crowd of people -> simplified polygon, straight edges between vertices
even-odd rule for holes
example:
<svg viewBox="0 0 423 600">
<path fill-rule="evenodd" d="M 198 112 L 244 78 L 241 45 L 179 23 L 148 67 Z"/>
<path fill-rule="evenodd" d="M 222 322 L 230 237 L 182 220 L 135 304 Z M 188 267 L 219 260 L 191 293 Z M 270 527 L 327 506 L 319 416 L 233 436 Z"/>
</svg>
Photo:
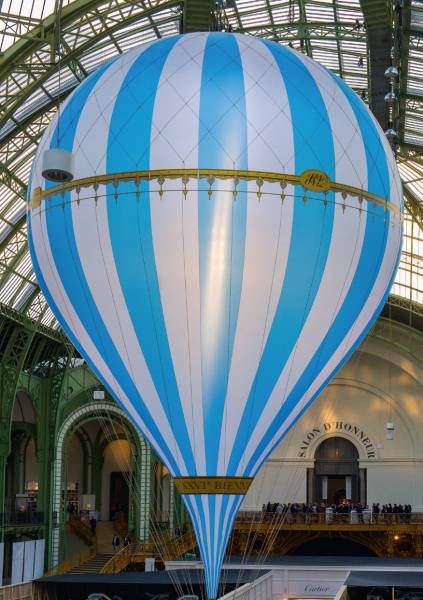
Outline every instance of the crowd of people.
<svg viewBox="0 0 423 600">
<path fill-rule="evenodd" d="M 315 503 L 271 503 L 263 504 L 262 512 L 267 513 L 276 513 L 283 514 L 288 513 L 292 514 L 303 513 L 326 513 L 329 509 L 332 513 L 341 514 L 346 514 L 355 511 L 358 513 L 365 511 L 369 511 L 373 514 L 411 514 L 412 508 L 410 504 L 385 504 L 375 503 L 371 506 L 345 501 L 340 503 L 329 503 L 325 502 Z"/>
</svg>

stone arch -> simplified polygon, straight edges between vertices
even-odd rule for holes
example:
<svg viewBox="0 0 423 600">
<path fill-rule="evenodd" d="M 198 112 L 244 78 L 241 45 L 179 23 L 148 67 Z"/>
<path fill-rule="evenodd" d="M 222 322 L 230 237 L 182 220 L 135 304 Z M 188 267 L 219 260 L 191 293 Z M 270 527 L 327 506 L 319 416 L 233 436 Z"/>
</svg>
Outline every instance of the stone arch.
<svg viewBox="0 0 423 600">
<path fill-rule="evenodd" d="M 66 437 L 79 422 L 84 421 L 84 417 L 89 417 L 102 412 L 114 415 L 124 419 L 140 448 L 141 458 L 137 473 L 139 481 L 143 483 L 142 488 L 143 492 L 140 497 L 140 526 L 137 532 L 138 536 L 141 540 L 147 539 L 149 534 L 150 488 L 150 449 L 141 433 L 135 429 L 121 408 L 107 401 L 93 401 L 78 408 L 69 414 L 62 424 L 56 436 L 53 476 L 52 510 L 54 514 L 60 515 L 63 472 L 64 449 Z M 50 561 L 51 566 L 57 565 L 59 560 L 59 550 L 60 526 L 55 526 L 52 531 L 52 539 Z"/>
</svg>

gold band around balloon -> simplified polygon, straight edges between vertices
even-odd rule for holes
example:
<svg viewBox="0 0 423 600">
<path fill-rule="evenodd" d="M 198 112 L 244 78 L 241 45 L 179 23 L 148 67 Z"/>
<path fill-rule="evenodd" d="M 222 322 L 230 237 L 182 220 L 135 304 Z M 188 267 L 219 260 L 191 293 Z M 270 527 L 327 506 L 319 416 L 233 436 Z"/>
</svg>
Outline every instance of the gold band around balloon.
<svg viewBox="0 0 423 600">
<path fill-rule="evenodd" d="M 194 477 L 186 477 L 176 477 L 174 480 L 177 490 L 182 494 L 226 494 L 245 495 L 247 492 L 254 478 L 246 477 L 200 476 Z"/>
<path fill-rule="evenodd" d="M 390 211 L 402 218 L 400 209 L 390 201 L 366 190 L 332 181 L 324 172 L 314 169 L 306 170 L 300 175 L 284 174 L 268 172 L 215 169 L 168 169 L 164 170 L 152 170 L 136 171 L 98 175 L 71 181 L 43 190 L 39 187 L 34 189 L 29 203 L 29 209 L 35 209 L 46 199 L 72 191 L 77 193 L 77 197 L 83 188 L 93 187 L 96 195 L 100 185 L 111 184 L 115 189 L 115 197 L 119 196 L 117 191 L 119 183 L 134 182 L 138 186 L 143 182 L 157 182 L 159 186 L 158 192 L 161 197 L 164 193 L 163 184 L 168 180 L 180 179 L 182 183 L 182 193 L 186 196 L 189 191 L 188 184 L 190 179 L 205 180 L 209 186 L 208 191 L 210 197 L 213 192 L 213 185 L 216 180 L 232 180 L 234 184 L 233 194 L 235 199 L 238 193 L 237 187 L 240 181 L 256 182 L 256 193 L 259 199 L 266 192 L 262 192 L 263 183 L 279 183 L 281 188 L 281 194 L 283 198 L 285 187 L 289 184 L 301 186 L 305 190 L 326 194 L 330 191 L 341 193 L 344 199 L 348 196 L 357 197 L 360 204 L 364 201 L 384 207 L 385 212 Z"/>
</svg>

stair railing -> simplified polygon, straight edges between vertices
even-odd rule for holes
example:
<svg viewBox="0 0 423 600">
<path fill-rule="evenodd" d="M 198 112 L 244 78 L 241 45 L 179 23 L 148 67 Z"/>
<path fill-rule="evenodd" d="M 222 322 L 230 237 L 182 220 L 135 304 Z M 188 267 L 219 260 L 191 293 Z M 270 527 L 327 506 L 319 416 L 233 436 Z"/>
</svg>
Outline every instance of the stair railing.
<svg viewBox="0 0 423 600">
<path fill-rule="evenodd" d="M 105 564 L 99 572 L 103 574 L 108 573 L 118 573 L 124 570 L 129 563 L 132 555 L 133 550 L 137 543 L 132 543 L 122 548 L 110 559 Z"/>
<path fill-rule="evenodd" d="M 80 538 L 86 544 L 92 546 L 96 538 L 95 534 L 92 531 L 90 526 L 78 516 L 72 515 L 67 522 L 67 526 L 69 530 Z"/>
</svg>

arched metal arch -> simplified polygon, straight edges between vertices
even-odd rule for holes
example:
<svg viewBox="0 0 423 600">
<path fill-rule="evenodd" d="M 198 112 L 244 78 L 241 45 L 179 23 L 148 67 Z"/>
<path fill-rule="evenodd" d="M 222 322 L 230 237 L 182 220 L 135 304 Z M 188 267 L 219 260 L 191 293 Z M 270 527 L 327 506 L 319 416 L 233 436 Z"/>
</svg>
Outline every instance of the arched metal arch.
<svg viewBox="0 0 423 600">
<path fill-rule="evenodd" d="M 125 413 L 117 406 L 108 402 L 93 402 L 77 409 L 68 416 L 62 424 L 58 432 L 56 440 L 53 470 L 53 480 L 52 509 L 53 513 L 60 514 L 61 506 L 61 498 L 63 473 L 64 447 L 65 439 L 69 432 L 77 422 L 93 413 L 103 412 L 115 415 L 127 421 Z M 146 443 L 142 435 L 137 431 L 138 440 L 141 450 L 141 459 L 139 467 L 140 471 L 140 480 L 142 483 L 142 492 L 140 498 L 140 530 L 138 533 L 141 540 L 147 539 L 149 534 L 150 494 L 150 460 L 151 452 L 150 448 Z M 52 528 L 52 538 L 50 560 L 50 567 L 57 565 L 59 560 L 59 552 L 60 530 L 59 526 Z"/>
</svg>

